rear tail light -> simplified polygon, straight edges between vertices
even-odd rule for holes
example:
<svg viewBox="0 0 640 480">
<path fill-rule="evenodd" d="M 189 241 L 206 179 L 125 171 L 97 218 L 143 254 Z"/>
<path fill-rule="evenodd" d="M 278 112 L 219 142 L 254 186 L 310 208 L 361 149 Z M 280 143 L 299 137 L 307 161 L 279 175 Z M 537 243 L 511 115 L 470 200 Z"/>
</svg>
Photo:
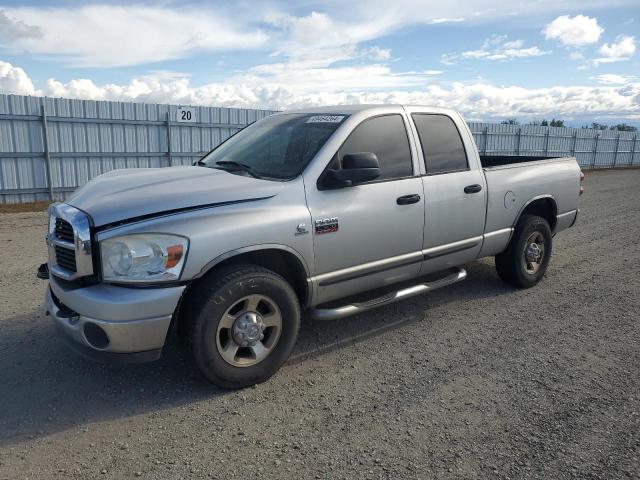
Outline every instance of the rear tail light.
<svg viewBox="0 0 640 480">
<path fill-rule="evenodd" d="M 585 176 L 583 172 L 581 170 L 580 175 L 580 182 L 579 195 L 582 195 L 584 192 L 584 180 Z"/>
</svg>

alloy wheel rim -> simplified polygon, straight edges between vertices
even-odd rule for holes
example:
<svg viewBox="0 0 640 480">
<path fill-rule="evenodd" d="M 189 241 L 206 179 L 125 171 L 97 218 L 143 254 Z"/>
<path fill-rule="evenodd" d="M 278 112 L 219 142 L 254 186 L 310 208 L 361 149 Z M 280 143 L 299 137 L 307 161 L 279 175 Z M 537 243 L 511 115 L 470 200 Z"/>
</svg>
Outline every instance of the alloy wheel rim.
<svg viewBox="0 0 640 480">
<path fill-rule="evenodd" d="M 525 271 L 529 274 L 536 274 L 540 269 L 545 258 L 546 248 L 544 236 L 542 232 L 536 231 L 529 236 L 524 245 L 522 258 Z"/>
<path fill-rule="evenodd" d="M 259 294 L 251 294 L 236 301 L 226 310 L 218 324 L 216 335 L 216 347 L 219 354 L 228 364 L 238 367 L 247 367 L 255 365 L 261 362 L 271 354 L 278 342 L 282 329 L 282 313 L 274 300 L 267 296 Z"/>
</svg>

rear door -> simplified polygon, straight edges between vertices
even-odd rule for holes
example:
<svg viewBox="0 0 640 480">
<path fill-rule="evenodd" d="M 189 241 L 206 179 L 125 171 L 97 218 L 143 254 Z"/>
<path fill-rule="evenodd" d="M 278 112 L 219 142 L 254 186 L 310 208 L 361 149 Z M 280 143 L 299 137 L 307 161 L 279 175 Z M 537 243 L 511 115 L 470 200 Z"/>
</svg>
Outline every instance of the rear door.
<svg viewBox="0 0 640 480">
<path fill-rule="evenodd" d="M 418 150 L 427 173 L 422 178 L 425 197 L 425 214 L 423 252 L 425 256 L 422 273 L 426 273 L 461 264 L 476 258 L 481 248 L 486 210 L 486 187 L 484 175 L 475 157 L 469 158 L 468 152 L 474 151 L 473 140 L 460 117 L 453 117 L 445 113 L 425 113 L 413 110 L 410 114 L 419 145 Z"/>
<path fill-rule="evenodd" d="M 326 301 L 414 277 L 418 275 L 422 259 L 424 208 L 422 181 L 418 174 L 417 162 L 413 159 L 407 128 L 407 119 L 403 112 L 369 117 L 356 125 L 325 168 L 340 169 L 344 154 L 366 152 L 376 153 L 380 164 L 381 176 L 372 182 L 343 188 L 325 189 L 320 185 L 307 185 L 307 202 L 313 221 L 314 249 L 317 290 L 319 301 Z"/>
</svg>

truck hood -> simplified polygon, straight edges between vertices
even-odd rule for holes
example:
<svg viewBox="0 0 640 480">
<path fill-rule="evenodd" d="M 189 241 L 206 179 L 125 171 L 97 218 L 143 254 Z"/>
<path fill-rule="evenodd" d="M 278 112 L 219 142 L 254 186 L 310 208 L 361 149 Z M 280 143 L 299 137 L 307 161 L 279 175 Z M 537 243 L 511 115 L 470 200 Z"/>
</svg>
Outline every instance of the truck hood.
<svg viewBox="0 0 640 480">
<path fill-rule="evenodd" d="M 117 170 L 98 176 L 79 189 L 68 199 L 67 203 L 90 214 L 96 227 L 121 221 L 179 210 L 235 202 L 256 200 L 275 196 L 285 187 L 283 182 L 263 180 L 205 167 L 187 166 L 186 167 L 144 168 Z"/>
</svg>

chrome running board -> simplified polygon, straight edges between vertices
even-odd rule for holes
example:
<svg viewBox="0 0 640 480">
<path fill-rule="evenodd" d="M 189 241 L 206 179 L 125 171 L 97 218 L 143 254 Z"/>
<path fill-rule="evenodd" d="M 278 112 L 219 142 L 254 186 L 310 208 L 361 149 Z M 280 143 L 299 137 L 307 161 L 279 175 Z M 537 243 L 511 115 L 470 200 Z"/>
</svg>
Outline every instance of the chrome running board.
<svg viewBox="0 0 640 480">
<path fill-rule="evenodd" d="M 429 292 L 461 281 L 465 279 L 467 275 L 466 269 L 458 268 L 454 272 L 447 276 L 432 282 L 422 283 L 393 292 L 384 295 L 367 301 L 354 303 L 339 307 L 333 308 L 317 308 L 311 310 L 311 317 L 315 320 L 323 321 L 340 319 L 352 315 L 360 313 L 407 298 L 420 294 Z"/>
</svg>

